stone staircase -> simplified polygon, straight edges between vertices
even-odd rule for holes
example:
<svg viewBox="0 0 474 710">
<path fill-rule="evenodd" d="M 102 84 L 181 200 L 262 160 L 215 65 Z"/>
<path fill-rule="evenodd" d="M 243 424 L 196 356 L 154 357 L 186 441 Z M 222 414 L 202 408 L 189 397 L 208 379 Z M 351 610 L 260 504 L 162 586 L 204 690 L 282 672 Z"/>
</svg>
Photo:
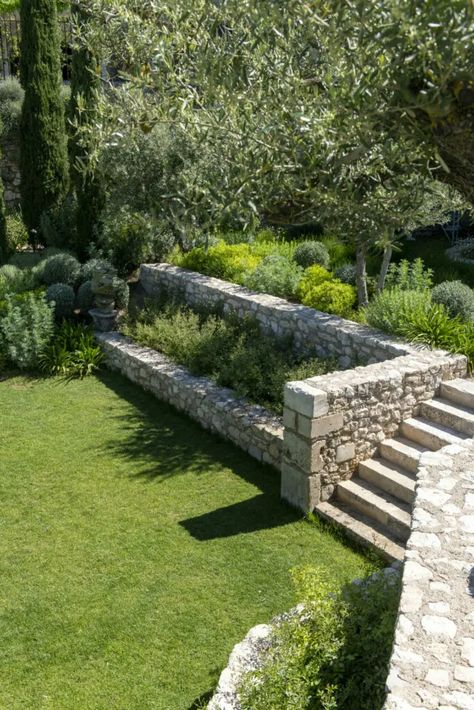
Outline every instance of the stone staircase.
<svg viewBox="0 0 474 710">
<path fill-rule="evenodd" d="M 443 382 L 437 397 L 420 405 L 418 416 L 406 420 L 401 423 L 398 435 L 393 438 L 382 441 L 374 458 L 359 463 L 358 472 L 353 478 L 339 483 L 331 501 L 318 504 L 316 511 L 322 517 L 345 528 L 347 534 L 359 542 L 380 552 L 390 561 L 403 560 L 406 542 L 410 534 L 412 505 L 414 500 L 416 477 L 421 454 L 427 451 L 435 451 L 445 446 L 474 436 L 474 380 L 458 380 Z"/>
</svg>

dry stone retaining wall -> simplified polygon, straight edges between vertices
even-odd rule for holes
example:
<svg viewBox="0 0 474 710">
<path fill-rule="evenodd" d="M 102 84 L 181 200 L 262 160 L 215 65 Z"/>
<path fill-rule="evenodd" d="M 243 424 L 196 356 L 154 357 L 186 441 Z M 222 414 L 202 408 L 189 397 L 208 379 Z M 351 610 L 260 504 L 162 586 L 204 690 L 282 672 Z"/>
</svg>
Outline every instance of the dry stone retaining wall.
<svg viewBox="0 0 474 710">
<path fill-rule="evenodd" d="M 437 708 L 441 710 L 473 710 L 474 706 L 474 439 L 458 445 L 451 445 L 437 452 L 423 454 L 419 467 L 411 535 L 408 542 L 402 581 L 402 591 L 394 645 L 387 684 L 388 694 L 384 710 L 429 710 Z"/>
<path fill-rule="evenodd" d="M 266 294 L 255 293 L 244 287 L 167 264 L 152 265 L 142 265 L 140 273 L 140 283 L 149 296 L 157 296 L 163 291 L 177 294 L 190 305 L 212 308 L 221 307 L 227 312 L 232 311 L 240 317 L 253 316 L 259 321 L 263 330 L 277 337 L 292 337 L 297 350 L 322 357 L 336 357 L 341 367 L 347 367 L 363 362 L 378 362 L 406 354 L 415 350 L 408 345 L 365 326 Z"/>
<path fill-rule="evenodd" d="M 364 326 L 268 295 L 255 293 L 243 287 L 166 264 L 141 266 L 140 282 L 149 297 L 158 297 L 162 292 L 175 294 L 192 306 L 214 308 L 219 307 L 242 318 L 251 314 L 260 321 L 263 330 L 279 337 L 293 337 L 296 348 L 312 355 L 336 357 L 341 366 L 354 368 L 287 384 L 283 422 L 285 428 L 282 467 L 282 497 L 304 511 L 312 511 L 319 502 L 330 497 L 337 482 L 351 476 L 360 461 L 370 458 L 375 452 L 380 441 L 395 434 L 402 420 L 417 414 L 419 404 L 435 395 L 442 381 L 465 375 L 467 370 L 466 358 L 439 351 L 421 350 Z M 361 360 L 371 363 L 365 367 L 355 366 Z"/>
<path fill-rule="evenodd" d="M 105 354 L 106 362 L 111 369 L 118 370 L 132 381 L 184 412 L 200 423 L 203 427 L 219 434 L 236 444 L 258 460 L 280 469 L 283 432 L 281 418 L 272 415 L 263 408 L 236 397 L 231 390 L 219 387 L 206 378 L 193 376 L 185 369 L 173 363 L 169 359 L 153 350 L 136 345 L 132 341 L 117 333 L 98 334 L 96 336 Z"/>
</svg>

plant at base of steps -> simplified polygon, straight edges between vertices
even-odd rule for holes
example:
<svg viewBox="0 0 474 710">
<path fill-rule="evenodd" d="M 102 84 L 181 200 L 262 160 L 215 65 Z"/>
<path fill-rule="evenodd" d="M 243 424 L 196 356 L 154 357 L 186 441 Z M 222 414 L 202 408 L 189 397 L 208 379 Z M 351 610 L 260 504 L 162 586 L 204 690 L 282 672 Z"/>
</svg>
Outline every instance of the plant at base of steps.
<svg viewBox="0 0 474 710">
<path fill-rule="evenodd" d="M 50 375 L 59 375 L 69 379 L 76 378 L 83 378 L 94 373 L 100 366 L 103 360 L 103 354 L 99 346 L 95 343 L 92 330 L 79 324 L 73 324 L 67 321 L 63 321 L 54 340 L 45 351 L 40 359 L 40 367 L 43 372 Z"/>
<path fill-rule="evenodd" d="M 350 584 L 340 591 L 318 568 L 302 567 L 292 571 L 298 599 L 303 605 L 303 609 L 289 614 L 275 629 L 272 645 L 261 668 L 245 677 L 239 693 L 243 710 L 283 710 L 290 707 L 296 710 L 336 710 L 343 707 L 359 710 L 382 708 L 385 697 L 385 682 L 392 645 L 399 598 L 399 584 L 397 575 L 376 574 L 362 582 Z"/>
</svg>

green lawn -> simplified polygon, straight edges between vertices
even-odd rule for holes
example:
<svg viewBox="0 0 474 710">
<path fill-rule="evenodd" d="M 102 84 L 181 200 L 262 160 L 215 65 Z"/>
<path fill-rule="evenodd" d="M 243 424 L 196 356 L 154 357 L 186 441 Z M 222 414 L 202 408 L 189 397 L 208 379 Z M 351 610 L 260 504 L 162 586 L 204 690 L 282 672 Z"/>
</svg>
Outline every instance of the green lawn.
<svg viewBox="0 0 474 710">
<path fill-rule="evenodd" d="M 0 709 L 53 709 L 188 710 L 198 707 L 214 685 L 233 645 L 254 625 L 289 607 L 293 603 L 289 569 L 302 562 L 325 566 L 341 583 L 365 572 L 368 565 L 363 558 L 322 529 L 302 519 L 279 501 L 277 472 L 261 466 L 235 448 L 201 430 L 197 425 L 117 376 L 107 375 L 69 384 L 56 380 L 35 381 L 17 377 L 0 383 Z"/>
</svg>

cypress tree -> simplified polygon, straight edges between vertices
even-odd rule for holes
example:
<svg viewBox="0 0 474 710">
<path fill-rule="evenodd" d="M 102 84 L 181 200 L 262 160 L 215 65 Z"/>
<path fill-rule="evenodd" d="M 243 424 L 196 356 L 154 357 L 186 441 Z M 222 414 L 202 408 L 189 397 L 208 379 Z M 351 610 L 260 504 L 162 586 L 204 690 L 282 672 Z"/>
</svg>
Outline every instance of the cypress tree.
<svg viewBox="0 0 474 710">
<path fill-rule="evenodd" d="M 21 52 L 20 75 L 25 94 L 21 119 L 21 195 L 23 218 L 30 233 L 39 229 L 41 213 L 60 206 L 68 190 L 68 164 L 64 109 L 64 103 L 61 96 L 61 78 L 60 43 L 57 14 L 56 0 L 21 0 L 20 16 L 21 20 Z"/>
<path fill-rule="evenodd" d="M 81 144 L 80 129 L 96 118 L 98 94 L 100 89 L 100 66 L 96 56 L 85 46 L 77 44 L 73 51 L 72 65 L 70 115 L 73 131 L 69 144 L 69 149 L 71 168 L 71 179 L 75 188 L 77 199 L 77 242 L 76 249 L 80 257 L 87 257 L 90 243 L 97 240 L 101 230 L 101 217 L 105 202 L 105 193 L 101 176 L 97 171 L 93 172 L 87 169 L 88 157 L 87 147 Z M 78 28 L 87 21 L 87 14 L 82 2 L 74 2 L 73 13 Z"/>
</svg>

